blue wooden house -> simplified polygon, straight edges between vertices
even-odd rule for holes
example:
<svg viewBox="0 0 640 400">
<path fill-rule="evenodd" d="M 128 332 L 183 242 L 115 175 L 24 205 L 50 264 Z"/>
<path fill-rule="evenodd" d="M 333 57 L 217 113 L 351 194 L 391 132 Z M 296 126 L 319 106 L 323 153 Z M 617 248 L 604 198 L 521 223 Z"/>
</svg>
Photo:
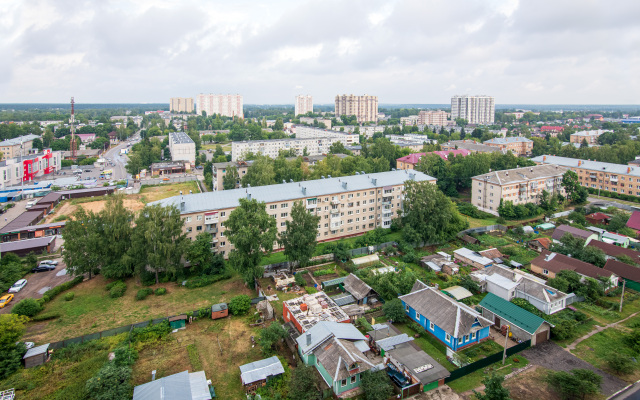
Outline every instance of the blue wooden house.
<svg viewBox="0 0 640 400">
<path fill-rule="evenodd" d="M 409 294 L 399 297 L 409 318 L 419 324 L 428 332 L 439 340 L 446 346 L 448 354 L 478 343 L 488 338 L 492 322 L 468 306 L 453 299 L 436 289 L 428 286 L 421 281 L 417 280 Z"/>
</svg>

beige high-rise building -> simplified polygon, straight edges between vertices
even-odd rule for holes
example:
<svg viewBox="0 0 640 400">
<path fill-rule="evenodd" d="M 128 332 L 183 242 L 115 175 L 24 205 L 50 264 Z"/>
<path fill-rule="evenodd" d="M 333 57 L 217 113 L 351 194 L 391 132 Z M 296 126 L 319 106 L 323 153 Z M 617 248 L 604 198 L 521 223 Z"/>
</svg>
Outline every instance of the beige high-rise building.
<svg viewBox="0 0 640 400">
<path fill-rule="evenodd" d="M 337 95 L 335 98 L 335 114 L 337 118 L 343 115 L 349 116 L 356 115 L 358 123 L 371 122 L 377 122 L 378 110 L 378 96 L 362 95 L 364 96 L 348 95 Z"/>
<path fill-rule="evenodd" d="M 197 114 L 201 115 L 203 111 L 209 116 L 217 114 L 228 117 L 236 117 L 243 118 L 243 96 L 238 94 L 234 95 L 229 94 L 225 95 L 205 94 L 199 94 L 196 99 L 196 106 Z"/>
<path fill-rule="evenodd" d="M 194 109 L 194 102 L 193 98 L 174 97 L 170 99 L 170 112 L 181 113 L 179 112 L 193 113 Z"/>
<path fill-rule="evenodd" d="M 309 112 L 313 112 L 313 100 L 311 95 L 296 95 L 295 110 L 295 116 L 307 114 Z"/>
<path fill-rule="evenodd" d="M 478 125 L 494 124 L 495 114 L 495 101 L 494 97 L 482 95 L 481 96 L 459 95 L 451 97 L 451 119 L 461 118 L 466 119 L 469 124 Z"/>
<path fill-rule="evenodd" d="M 438 111 L 432 110 L 421 110 L 418 115 L 418 125 L 430 125 L 443 126 L 447 125 L 447 120 L 448 114 L 446 111 L 436 110 Z"/>
</svg>

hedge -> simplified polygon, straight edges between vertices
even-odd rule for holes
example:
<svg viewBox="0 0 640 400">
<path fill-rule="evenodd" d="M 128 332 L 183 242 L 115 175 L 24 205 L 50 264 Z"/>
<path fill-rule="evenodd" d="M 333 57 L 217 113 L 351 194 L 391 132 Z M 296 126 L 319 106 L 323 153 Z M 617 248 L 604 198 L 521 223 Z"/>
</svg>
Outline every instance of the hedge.
<svg viewBox="0 0 640 400">
<path fill-rule="evenodd" d="M 192 289 L 207 286 L 214 283 L 231 278 L 231 273 L 223 273 L 225 274 L 213 275 L 206 275 L 195 277 L 190 279 L 186 281 L 185 287 Z"/>
<path fill-rule="evenodd" d="M 64 283 L 49 290 L 45 292 L 42 299 L 42 304 L 52 300 L 58 295 L 63 292 L 72 288 L 80 283 L 84 281 L 84 276 L 77 276 L 72 280 Z"/>
</svg>

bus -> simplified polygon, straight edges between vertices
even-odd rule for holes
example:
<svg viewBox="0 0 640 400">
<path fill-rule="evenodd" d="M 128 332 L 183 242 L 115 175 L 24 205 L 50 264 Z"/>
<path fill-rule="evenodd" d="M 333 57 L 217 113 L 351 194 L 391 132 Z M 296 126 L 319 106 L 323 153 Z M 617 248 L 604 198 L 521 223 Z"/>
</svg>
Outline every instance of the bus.
<svg viewBox="0 0 640 400">
<path fill-rule="evenodd" d="M 109 170 L 105 170 L 101 172 L 100 177 L 102 179 L 110 179 L 112 175 L 113 172 L 110 168 Z"/>
</svg>

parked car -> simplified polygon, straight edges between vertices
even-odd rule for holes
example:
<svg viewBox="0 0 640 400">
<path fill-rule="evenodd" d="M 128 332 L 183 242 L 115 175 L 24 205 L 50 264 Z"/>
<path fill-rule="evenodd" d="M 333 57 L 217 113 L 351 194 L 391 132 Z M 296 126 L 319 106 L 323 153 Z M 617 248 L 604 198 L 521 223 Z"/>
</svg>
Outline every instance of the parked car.
<svg viewBox="0 0 640 400">
<path fill-rule="evenodd" d="M 164 181 L 168 181 L 171 180 L 167 177 L 164 177 L 163 180 Z"/>
<path fill-rule="evenodd" d="M 8 294 L 1 297 L 0 298 L 0 308 L 4 308 L 14 297 L 14 295 L 12 294 Z"/>
<path fill-rule="evenodd" d="M 90 172 L 88 173 L 93 172 L 89 169 L 85 169 L 84 172 Z"/>
<path fill-rule="evenodd" d="M 58 265 L 59 262 L 54 260 L 43 260 L 42 262 L 41 260 L 39 264 L 41 264 L 55 265 L 53 266 Z"/>
<path fill-rule="evenodd" d="M 47 264 L 41 264 L 36 267 L 32 269 L 31 270 L 32 273 L 43 272 L 45 272 L 55 270 L 56 266 Z"/>
<path fill-rule="evenodd" d="M 20 291 L 27 283 L 27 280 L 25 279 L 20 279 L 7 291 L 10 293 L 16 293 Z"/>
</svg>

